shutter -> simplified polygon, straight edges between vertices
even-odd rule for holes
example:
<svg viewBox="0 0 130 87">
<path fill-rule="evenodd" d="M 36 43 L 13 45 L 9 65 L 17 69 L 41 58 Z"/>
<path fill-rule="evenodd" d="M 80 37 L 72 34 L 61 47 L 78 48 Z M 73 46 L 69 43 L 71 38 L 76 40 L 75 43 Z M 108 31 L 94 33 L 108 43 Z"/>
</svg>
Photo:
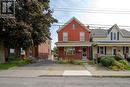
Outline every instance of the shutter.
<svg viewBox="0 0 130 87">
<path fill-rule="evenodd" d="M 111 40 L 113 40 L 113 33 L 111 31 Z"/>
<path fill-rule="evenodd" d="M 97 53 L 99 53 L 99 45 L 97 48 Z"/>
<path fill-rule="evenodd" d="M 117 32 L 117 40 L 119 40 L 119 32 Z"/>
<path fill-rule="evenodd" d="M 106 54 L 106 45 L 105 47 L 105 56 Z"/>
</svg>

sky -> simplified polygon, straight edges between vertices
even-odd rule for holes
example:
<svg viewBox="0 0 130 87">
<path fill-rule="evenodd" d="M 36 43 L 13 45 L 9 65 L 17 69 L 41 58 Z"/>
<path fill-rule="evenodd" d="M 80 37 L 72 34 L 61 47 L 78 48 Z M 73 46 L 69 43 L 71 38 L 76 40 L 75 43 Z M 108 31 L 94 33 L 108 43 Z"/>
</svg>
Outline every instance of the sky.
<svg viewBox="0 0 130 87">
<path fill-rule="evenodd" d="M 50 8 L 54 10 L 53 17 L 55 17 L 58 21 L 59 22 L 52 25 L 56 25 L 65 23 L 73 17 L 75 17 L 84 24 L 96 24 L 109 25 L 113 25 L 115 24 L 125 26 L 130 26 L 130 0 L 50 0 Z M 58 30 L 59 26 L 52 26 L 51 29 L 52 46 L 52 49 L 55 45 L 55 42 L 57 42 L 57 33 L 56 31 Z M 87 9 L 92 10 L 107 10 L 107 12 L 105 11 L 106 13 L 88 13 Z M 56 11 L 57 8 L 64 8 L 72 11 L 67 12 L 63 10 L 61 11 Z M 118 14 L 111 13 L 115 11 L 121 12 L 120 11 L 122 12 Z M 80 9 L 80 12 L 75 12 L 74 9 Z M 129 30 L 130 31 L 128 27 L 127 30 Z"/>
</svg>

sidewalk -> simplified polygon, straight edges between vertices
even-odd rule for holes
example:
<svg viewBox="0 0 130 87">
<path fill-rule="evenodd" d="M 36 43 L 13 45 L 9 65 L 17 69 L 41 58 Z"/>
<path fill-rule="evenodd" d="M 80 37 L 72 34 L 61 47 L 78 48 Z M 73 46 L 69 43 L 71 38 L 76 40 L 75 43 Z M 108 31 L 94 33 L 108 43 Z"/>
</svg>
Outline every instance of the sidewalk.
<svg viewBox="0 0 130 87">
<path fill-rule="evenodd" d="M 100 67 L 98 66 L 85 64 L 85 67 L 78 65 L 56 64 L 45 65 L 39 64 L 40 65 L 36 64 L 37 65 L 33 64 L 33 65 L 26 66 L 24 67 L 20 67 L 8 70 L 4 70 L 0 71 L 0 78 L 4 77 L 2 78 L 14 77 L 12 78 L 17 77 L 15 78 L 24 77 L 38 77 L 51 76 L 49 77 L 54 76 L 79 76 L 88 77 L 86 76 L 101 77 L 130 77 L 130 71 L 111 71 L 103 67 Z"/>
<path fill-rule="evenodd" d="M 98 77 L 130 77 L 130 71 L 111 71 L 105 68 L 94 65 L 91 65 L 85 64 L 86 69 L 89 71 L 91 71 L 89 72 L 93 75 L 91 76 Z"/>
</svg>

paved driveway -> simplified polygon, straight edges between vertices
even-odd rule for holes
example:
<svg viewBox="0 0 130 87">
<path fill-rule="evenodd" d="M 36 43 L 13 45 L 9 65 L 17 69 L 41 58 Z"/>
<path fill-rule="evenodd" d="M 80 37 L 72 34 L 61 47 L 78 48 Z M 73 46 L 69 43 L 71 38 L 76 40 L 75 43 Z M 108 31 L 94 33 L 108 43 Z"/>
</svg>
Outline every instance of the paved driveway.
<svg viewBox="0 0 130 87">
<path fill-rule="evenodd" d="M 53 62 L 49 61 L 43 61 L 36 63 L 24 66 L 25 67 L 19 67 L 8 70 L 6 70 L 0 71 L 0 77 L 36 77 L 51 76 L 73 76 L 71 75 L 76 76 L 91 76 L 91 73 L 90 72 L 86 70 L 86 68 L 80 65 L 64 64 L 54 64 Z"/>
<path fill-rule="evenodd" d="M 16 70 L 85 70 L 85 67 L 84 67 L 80 65 L 66 64 L 55 64 L 52 62 L 48 60 L 44 61 L 43 61 L 36 63 L 24 66 L 25 67 L 18 67 L 14 69 Z"/>
</svg>

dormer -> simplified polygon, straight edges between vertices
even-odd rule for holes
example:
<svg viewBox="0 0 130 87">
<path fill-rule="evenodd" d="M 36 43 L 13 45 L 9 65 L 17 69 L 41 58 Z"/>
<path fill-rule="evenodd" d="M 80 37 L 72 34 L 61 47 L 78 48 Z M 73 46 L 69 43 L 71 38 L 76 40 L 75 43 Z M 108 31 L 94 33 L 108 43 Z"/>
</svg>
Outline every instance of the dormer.
<svg viewBox="0 0 130 87">
<path fill-rule="evenodd" d="M 115 24 L 109 29 L 108 30 L 108 36 L 111 38 L 109 39 L 113 41 L 120 40 L 120 34 L 122 37 L 122 31 L 121 33 L 119 26 L 118 28 L 117 24 Z"/>
</svg>

